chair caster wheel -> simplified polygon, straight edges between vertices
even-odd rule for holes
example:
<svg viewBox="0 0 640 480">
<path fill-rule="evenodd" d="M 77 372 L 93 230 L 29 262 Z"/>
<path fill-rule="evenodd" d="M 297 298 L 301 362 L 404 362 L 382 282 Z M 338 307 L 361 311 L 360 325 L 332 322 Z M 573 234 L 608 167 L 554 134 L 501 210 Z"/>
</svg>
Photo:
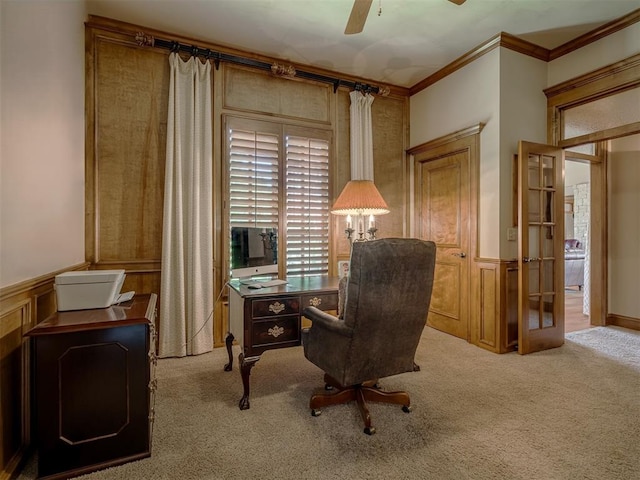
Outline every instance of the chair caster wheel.
<svg viewBox="0 0 640 480">
<path fill-rule="evenodd" d="M 321 415 L 321 410 L 317 409 L 312 409 L 311 412 L 311 414 L 313 417 L 317 417 Z"/>
<path fill-rule="evenodd" d="M 410 413 L 412 411 L 412 407 L 407 405 L 406 405 L 402 407 L 403 412 L 408 413 Z"/>
<path fill-rule="evenodd" d="M 372 435 L 376 433 L 376 431 L 375 427 L 365 427 L 364 429 L 364 433 L 368 435 Z"/>
</svg>

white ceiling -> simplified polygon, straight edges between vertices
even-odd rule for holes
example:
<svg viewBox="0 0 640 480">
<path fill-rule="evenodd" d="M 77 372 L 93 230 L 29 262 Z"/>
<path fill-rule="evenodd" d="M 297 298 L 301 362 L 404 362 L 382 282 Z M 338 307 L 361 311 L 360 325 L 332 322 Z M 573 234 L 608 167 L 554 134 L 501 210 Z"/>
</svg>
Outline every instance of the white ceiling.
<svg viewBox="0 0 640 480">
<path fill-rule="evenodd" d="M 387 84 L 410 87 L 439 70 L 457 58 L 500 32 L 506 32 L 550 49 L 558 46 L 603 24 L 640 8 L 640 0 L 468 0 L 460 7 L 446 0 L 374 0 L 363 33 L 344 36 L 344 30 L 354 0 L 87 0 L 88 13 L 107 17 L 201 40 L 219 45 L 233 47 L 295 63 L 310 65 Z M 380 5 L 382 9 L 381 16 L 376 15 Z"/>
</svg>

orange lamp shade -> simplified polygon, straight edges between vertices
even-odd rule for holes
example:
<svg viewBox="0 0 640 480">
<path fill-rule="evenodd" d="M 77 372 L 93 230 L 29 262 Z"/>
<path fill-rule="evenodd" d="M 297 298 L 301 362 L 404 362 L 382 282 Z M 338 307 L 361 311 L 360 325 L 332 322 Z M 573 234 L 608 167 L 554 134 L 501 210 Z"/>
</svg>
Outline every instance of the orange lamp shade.
<svg viewBox="0 0 640 480">
<path fill-rule="evenodd" d="M 389 208 L 374 184 L 372 180 L 352 180 L 347 183 L 334 204 L 331 213 L 338 215 L 380 215 L 389 213 Z"/>
</svg>

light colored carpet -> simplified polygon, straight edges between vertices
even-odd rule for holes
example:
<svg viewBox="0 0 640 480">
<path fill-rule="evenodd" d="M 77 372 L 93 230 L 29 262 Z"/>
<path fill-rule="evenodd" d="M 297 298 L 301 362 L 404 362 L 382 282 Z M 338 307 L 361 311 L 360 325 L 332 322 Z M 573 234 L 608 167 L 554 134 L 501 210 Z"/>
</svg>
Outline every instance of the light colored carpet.
<svg viewBox="0 0 640 480">
<path fill-rule="evenodd" d="M 616 327 L 600 327 L 568 334 L 564 347 L 525 356 L 512 353 L 499 356 L 427 327 L 415 359 L 423 370 L 384 379 L 383 388 L 408 390 L 415 411 L 406 415 L 398 406 L 370 404 L 376 435 L 366 436 L 355 405 L 329 407 L 317 418 L 311 417 L 307 402 L 314 388 L 322 386 L 322 372 L 304 358 L 301 347 L 266 352 L 252 371 L 251 409 L 241 412 L 237 406 L 242 390 L 239 372 L 223 372 L 227 352 L 223 349 L 193 358 L 160 360 L 157 371 L 159 384 L 151 458 L 82 476 L 83 480 L 118 479 L 393 479 L 584 479 L 640 479 L 640 333 Z M 33 460 L 18 479 L 35 479 Z"/>
</svg>

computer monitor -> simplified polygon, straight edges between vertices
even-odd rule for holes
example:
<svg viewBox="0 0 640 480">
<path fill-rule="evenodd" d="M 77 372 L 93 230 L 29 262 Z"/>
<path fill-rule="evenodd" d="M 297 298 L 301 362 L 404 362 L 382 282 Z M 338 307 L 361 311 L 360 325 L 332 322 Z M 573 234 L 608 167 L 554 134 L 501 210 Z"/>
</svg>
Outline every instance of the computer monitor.
<svg viewBox="0 0 640 480">
<path fill-rule="evenodd" d="M 278 239 L 277 228 L 231 226 L 230 255 L 230 269 L 231 278 L 248 278 L 278 274 Z"/>
</svg>

